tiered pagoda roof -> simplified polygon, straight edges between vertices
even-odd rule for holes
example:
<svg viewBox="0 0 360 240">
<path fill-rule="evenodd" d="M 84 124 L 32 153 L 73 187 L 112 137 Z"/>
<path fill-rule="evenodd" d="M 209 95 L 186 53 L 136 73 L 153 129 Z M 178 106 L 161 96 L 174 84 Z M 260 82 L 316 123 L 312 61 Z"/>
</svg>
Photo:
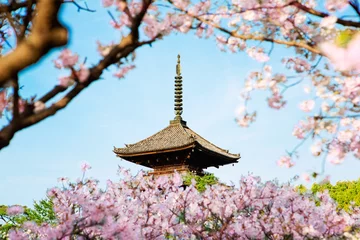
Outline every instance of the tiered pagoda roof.
<svg viewBox="0 0 360 240">
<path fill-rule="evenodd" d="M 175 119 L 170 121 L 168 126 L 151 136 L 134 144 L 125 144 L 126 148 L 118 148 L 114 147 L 114 153 L 119 157 L 124 159 L 156 170 L 165 168 L 172 169 L 179 169 L 177 168 L 192 170 L 199 172 L 208 167 L 217 167 L 224 165 L 238 162 L 240 155 L 231 153 L 227 150 L 220 148 L 203 138 L 187 126 L 185 121 L 183 121 L 181 116 L 182 112 L 182 78 L 180 68 L 180 57 L 178 54 L 178 63 L 176 67 L 175 88 Z"/>
</svg>

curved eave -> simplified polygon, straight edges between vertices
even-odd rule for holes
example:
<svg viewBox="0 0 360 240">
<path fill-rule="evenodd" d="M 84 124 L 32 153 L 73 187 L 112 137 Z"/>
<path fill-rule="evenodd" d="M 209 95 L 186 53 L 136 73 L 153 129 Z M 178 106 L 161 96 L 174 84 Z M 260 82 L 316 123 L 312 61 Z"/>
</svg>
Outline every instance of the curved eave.
<svg viewBox="0 0 360 240">
<path fill-rule="evenodd" d="M 240 158 L 240 154 L 233 154 L 229 153 L 223 154 L 216 152 L 215 152 L 204 147 L 200 144 L 198 143 L 197 145 L 200 150 L 201 148 L 201 152 L 202 151 L 219 159 L 224 160 L 224 162 L 231 164 L 232 163 L 238 163 L 238 161 L 241 157 Z"/>
<path fill-rule="evenodd" d="M 192 148 L 196 147 L 195 146 L 195 144 L 190 144 L 190 145 L 169 149 L 158 150 L 145 152 L 136 152 L 132 153 L 120 152 L 125 148 L 114 148 L 113 152 L 119 157 L 124 158 L 134 157 L 141 156 L 158 154 L 171 152 L 175 152 Z"/>
</svg>

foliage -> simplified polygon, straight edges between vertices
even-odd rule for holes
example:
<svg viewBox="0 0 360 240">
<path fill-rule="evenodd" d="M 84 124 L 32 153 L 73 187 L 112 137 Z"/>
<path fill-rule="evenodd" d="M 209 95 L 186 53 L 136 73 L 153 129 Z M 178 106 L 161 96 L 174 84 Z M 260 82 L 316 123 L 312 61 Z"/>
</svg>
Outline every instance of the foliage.
<svg viewBox="0 0 360 240">
<path fill-rule="evenodd" d="M 192 179 L 194 179 L 196 183 L 195 185 L 196 189 L 200 192 L 204 192 L 205 191 L 207 186 L 210 186 L 219 183 L 218 177 L 217 179 L 214 175 L 215 174 L 205 174 L 204 176 L 200 176 L 192 173 L 189 173 L 183 177 L 184 183 L 184 185 L 189 186 L 192 184 Z"/>
<path fill-rule="evenodd" d="M 353 181 L 338 181 L 334 186 L 330 182 L 320 183 L 314 183 L 309 190 L 303 185 L 296 186 L 296 190 L 301 194 L 306 194 L 311 192 L 314 197 L 319 193 L 327 192 L 331 198 L 335 201 L 339 210 L 344 210 L 350 213 L 352 212 L 354 207 L 360 207 L 360 179 Z"/>
<path fill-rule="evenodd" d="M 55 213 L 58 221 L 56 227 L 48 224 L 40 225 L 27 223 L 16 229 L 10 231 L 10 238 L 19 239 L 53 239 L 75 238 L 80 237 L 94 239 L 206 239 L 315 239 L 323 238 L 330 239 L 337 239 L 354 234 L 358 227 L 359 209 L 355 207 L 352 213 L 337 210 L 335 202 L 331 199 L 327 193 L 317 193 L 318 205 L 314 202 L 311 195 L 300 194 L 290 185 L 280 185 L 273 182 L 261 183 L 260 179 L 251 175 L 241 178 L 239 188 L 229 188 L 218 183 L 208 187 L 202 193 L 196 189 L 194 180 L 187 188 L 180 187 L 184 184 L 181 175 L 176 173 L 172 176 L 160 176 L 156 178 L 144 177 L 142 171 L 134 177 L 130 175 L 128 170 L 119 169 L 121 176 L 119 183 L 108 180 L 106 190 L 101 190 L 98 185 L 98 181 L 91 179 L 83 179 L 73 183 L 69 183 L 60 188 L 53 188 L 48 191 L 48 196 L 52 199 Z"/>
<path fill-rule="evenodd" d="M 36 222 L 38 224 L 47 223 L 52 225 L 56 224 L 56 216 L 53 207 L 53 203 L 50 198 L 46 198 L 39 201 L 35 201 L 34 204 L 33 209 L 29 209 L 25 212 L 28 218 L 28 220 Z"/>
<path fill-rule="evenodd" d="M 330 196 L 337 202 L 338 206 L 338 208 L 343 209 L 349 212 L 352 211 L 353 206 L 360 207 L 360 178 L 359 180 L 353 181 L 340 181 L 333 185 L 329 183 L 321 184 L 313 184 L 311 188 L 311 191 L 315 194 L 319 192 L 323 192 L 327 190 L 328 191 Z"/>
</svg>

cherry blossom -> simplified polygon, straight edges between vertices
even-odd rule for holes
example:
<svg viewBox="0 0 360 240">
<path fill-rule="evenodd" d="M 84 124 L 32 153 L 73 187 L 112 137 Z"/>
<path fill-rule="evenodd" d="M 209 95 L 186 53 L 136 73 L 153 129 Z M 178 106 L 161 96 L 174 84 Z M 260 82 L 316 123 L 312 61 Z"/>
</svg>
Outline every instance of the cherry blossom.
<svg viewBox="0 0 360 240">
<path fill-rule="evenodd" d="M 348 0 L 326 0 L 325 6 L 327 9 L 327 10 L 331 11 L 340 10 L 344 10 L 349 4 Z"/>
<path fill-rule="evenodd" d="M 98 181 L 90 179 L 65 184 L 60 188 L 53 188 L 48 191 L 48 195 L 52 200 L 57 219 L 57 223 L 53 225 L 47 224 L 38 225 L 27 222 L 18 228 L 10 231 L 9 235 L 11 239 L 67 239 L 80 237 L 106 239 L 164 239 L 168 238 L 191 239 L 221 239 L 225 237 L 231 239 L 262 239 L 266 238 L 278 239 L 289 238 L 296 239 L 315 238 L 320 239 L 339 238 L 345 235 L 348 229 L 357 229 L 359 216 L 357 208 L 352 214 L 337 210 L 336 204 L 329 196 L 327 192 L 318 193 L 315 197 L 309 193 L 301 194 L 292 186 L 287 184 L 281 185 L 271 181 L 262 183 L 260 178 L 250 175 L 242 177 L 239 182 L 239 187 L 230 187 L 223 184 L 218 184 L 210 186 L 202 193 L 195 189 L 194 180 L 190 186 L 183 188 L 181 175 L 175 172 L 172 176 L 163 176 L 155 178 L 142 172 L 134 177 L 128 174 L 127 170 L 120 169 L 124 174 L 118 182 L 107 181 L 105 190 L 100 189 Z"/>
<path fill-rule="evenodd" d="M 315 101 L 313 100 L 306 100 L 308 101 L 303 101 L 299 106 L 302 111 L 307 112 L 311 112 L 315 106 Z"/>
<path fill-rule="evenodd" d="M 90 72 L 88 68 L 83 65 L 85 64 L 80 64 L 79 71 L 77 71 L 77 74 L 76 72 L 78 78 L 81 83 L 86 81 L 88 78 L 90 74 Z"/>
<path fill-rule="evenodd" d="M 55 61 L 55 66 L 57 67 L 61 66 L 65 68 L 73 67 L 78 61 L 79 60 L 79 56 L 78 55 L 73 53 L 68 49 L 64 49 L 60 54 L 58 58 L 58 61 Z"/>
<path fill-rule="evenodd" d="M 74 81 L 71 77 L 67 76 L 62 76 L 58 78 L 59 80 L 59 85 L 64 87 L 68 87 L 72 85 L 74 82 Z"/>
<path fill-rule="evenodd" d="M 340 71 L 349 71 L 353 70 L 360 71 L 360 61 L 358 57 L 358 53 L 360 52 L 360 34 L 356 34 L 346 47 L 341 47 L 337 46 L 335 42 L 331 42 L 331 41 L 320 43 L 319 46 L 322 51 L 330 60 L 333 64 L 336 69 Z"/>
<path fill-rule="evenodd" d="M 283 156 L 278 160 L 277 164 L 281 167 L 284 166 L 288 168 L 290 168 L 294 166 L 296 164 L 290 160 L 292 160 L 290 156 Z"/>
<path fill-rule="evenodd" d="M 87 170 L 91 169 L 91 167 L 87 162 L 83 162 L 81 165 L 81 168 L 82 172 L 86 172 Z"/>
<path fill-rule="evenodd" d="M 118 72 L 114 73 L 114 76 L 120 79 L 125 77 L 126 74 L 131 70 L 135 68 L 135 66 L 133 65 L 129 65 L 131 66 L 126 66 L 120 69 Z"/>
<path fill-rule="evenodd" d="M 7 95 L 6 90 L 2 90 L 1 92 L 0 90 L 0 117 L 1 115 L 1 114 L 5 109 L 8 103 Z"/>
<path fill-rule="evenodd" d="M 331 29 L 335 27 L 335 23 L 337 22 L 337 17 L 335 16 L 330 16 L 323 18 L 320 23 L 320 27 Z"/>
<path fill-rule="evenodd" d="M 304 173 L 303 172 L 302 177 L 305 182 L 310 182 L 311 180 L 311 178 L 309 174 L 308 173 Z"/>
<path fill-rule="evenodd" d="M 23 207 L 18 205 L 13 205 L 15 206 L 11 206 L 7 208 L 7 213 L 9 216 L 13 216 L 21 214 L 24 212 L 24 208 Z"/>
<path fill-rule="evenodd" d="M 111 7 L 109 6 L 113 5 L 114 1 L 115 0 L 102 0 L 103 7 Z"/>
<path fill-rule="evenodd" d="M 34 112 L 38 112 L 46 108 L 45 104 L 44 103 L 40 101 L 36 101 L 34 104 Z"/>
</svg>

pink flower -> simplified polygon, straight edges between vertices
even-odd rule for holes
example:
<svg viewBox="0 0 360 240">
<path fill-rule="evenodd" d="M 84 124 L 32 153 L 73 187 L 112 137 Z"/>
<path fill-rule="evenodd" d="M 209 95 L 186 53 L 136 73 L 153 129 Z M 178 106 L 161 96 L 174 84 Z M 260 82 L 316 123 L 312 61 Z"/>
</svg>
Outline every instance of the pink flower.
<svg viewBox="0 0 360 240">
<path fill-rule="evenodd" d="M 265 54 L 263 49 L 261 48 L 260 48 L 251 47 L 247 49 L 247 52 L 250 57 L 258 61 L 259 62 L 266 62 L 270 60 L 269 56 L 266 54 Z"/>
<path fill-rule="evenodd" d="M 283 96 L 278 93 L 274 93 L 273 96 L 267 99 L 269 107 L 275 109 L 280 109 L 284 107 L 286 103 L 287 102 L 283 100 Z"/>
<path fill-rule="evenodd" d="M 135 68 L 135 65 L 129 65 L 131 66 L 126 66 L 122 68 L 120 68 L 120 70 L 114 74 L 114 76 L 120 79 L 125 77 L 126 74 L 131 70 Z"/>
<path fill-rule="evenodd" d="M 345 150 L 342 145 L 334 143 L 330 145 L 329 152 L 327 158 L 328 161 L 333 164 L 340 164 L 344 161 L 345 157 Z"/>
<path fill-rule="evenodd" d="M 305 182 L 310 182 L 311 180 L 311 178 L 309 174 L 305 173 L 304 174 L 303 172 L 302 177 Z"/>
<path fill-rule="evenodd" d="M 91 166 L 86 162 L 85 162 L 81 164 L 81 169 L 84 173 L 85 172 L 90 169 L 91 169 Z"/>
<path fill-rule="evenodd" d="M 295 164 L 295 163 L 291 161 L 291 157 L 289 156 L 283 156 L 278 160 L 277 165 L 281 167 L 284 166 L 288 168 L 290 168 L 294 166 Z"/>
<path fill-rule="evenodd" d="M 350 71 L 354 70 L 356 71 L 360 71 L 360 58 L 358 57 L 360 53 L 360 34 L 356 34 L 353 38 L 348 44 L 345 48 L 337 46 L 334 42 L 324 42 L 319 44 L 319 49 L 323 52 L 325 56 L 327 56 L 336 69 L 340 71 Z"/>
<path fill-rule="evenodd" d="M 114 0 L 102 0 L 102 3 L 103 7 L 106 7 L 104 8 L 109 7 L 114 3 Z"/>
<path fill-rule="evenodd" d="M 59 60 L 53 60 L 54 64 L 55 67 L 59 69 L 61 69 L 63 67 L 61 61 Z"/>
<path fill-rule="evenodd" d="M 7 213 L 9 216 L 13 216 L 21 214 L 24 212 L 24 208 L 23 207 L 18 205 L 15 205 L 7 208 Z"/>
<path fill-rule="evenodd" d="M 190 186 L 185 189 L 179 186 L 183 184 L 182 176 L 176 172 L 173 177 L 159 179 L 139 174 L 134 177 L 130 176 L 117 182 L 108 181 L 105 190 L 101 189 L 97 181 L 91 180 L 69 184 L 68 188 L 57 188 L 49 190 L 48 196 L 52 198 L 55 213 L 58 221 L 56 225 L 48 224 L 39 225 L 26 223 L 21 225 L 9 236 L 15 239 L 70 239 L 79 237 L 78 232 L 86 234 L 90 239 L 94 236 L 101 239 L 150 239 L 154 237 L 163 239 L 169 236 L 175 236 L 181 239 L 191 239 L 200 234 L 202 239 L 215 239 L 221 238 L 217 231 L 218 223 L 227 222 L 221 225 L 221 233 L 230 239 L 264 239 L 266 235 L 277 239 L 282 239 L 286 236 L 292 236 L 296 239 L 312 238 L 331 239 L 343 234 L 345 226 L 355 227 L 357 215 L 350 215 L 343 211 L 337 211 L 336 203 L 330 199 L 329 193 L 325 192 L 317 195 L 320 201 L 316 204 L 310 196 L 301 194 L 292 186 L 286 184 L 282 185 L 271 182 L 262 183 L 259 178 L 250 175 L 241 178 L 239 187 L 229 187 L 222 184 L 214 184 L 202 193 Z M 73 229 L 76 222 L 76 233 Z M 75 204 L 77 211 L 73 211 Z"/>
<path fill-rule="evenodd" d="M 8 104 L 7 95 L 7 94 L 6 90 L 2 90 L 1 92 L 0 90 L 0 117 L 2 112 L 2 110 L 3 112 Z"/>
<path fill-rule="evenodd" d="M 322 150 L 322 145 L 321 141 L 319 141 L 317 142 L 311 146 L 311 152 L 313 156 L 319 156 L 321 154 Z"/>
<path fill-rule="evenodd" d="M 353 132 L 349 130 L 344 130 L 346 131 L 340 131 L 339 130 L 338 135 L 337 137 L 339 141 L 343 143 L 348 142 L 350 142 L 353 136 Z"/>
<path fill-rule="evenodd" d="M 66 177 L 59 177 L 58 180 L 58 182 L 65 183 L 69 181 L 70 180 Z"/>
<path fill-rule="evenodd" d="M 26 100 L 20 99 L 19 99 L 18 103 L 19 113 L 23 113 L 25 109 L 27 103 Z"/>
<path fill-rule="evenodd" d="M 349 5 L 349 1 L 347 0 L 326 0 L 325 6 L 327 10 L 332 11 L 343 10 Z"/>
<path fill-rule="evenodd" d="M 77 70 L 77 76 L 80 82 L 82 83 L 88 80 L 88 78 L 90 74 L 90 72 L 88 68 L 87 68 L 82 64 L 80 64 L 80 68 L 78 72 Z"/>
<path fill-rule="evenodd" d="M 63 76 L 58 78 L 59 81 L 59 85 L 67 88 L 68 87 L 72 85 L 74 81 L 73 79 L 68 76 Z"/>
<path fill-rule="evenodd" d="M 236 118 L 236 121 L 239 126 L 244 127 L 249 127 L 250 123 L 254 122 L 256 117 L 256 113 L 254 112 L 253 114 L 249 114 L 247 113 L 242 116 L 241 116 L 238 118 Z"/>
<path fill-rule="evenodd" d="M 288 69 L 292 69 L 296 71 L 297 73 L 301 73 L 307 71 L 308 71 L 311 69 L 311 65 L 308 61 L 298 57 L 295 57 L 291 58 L 284 58 L 282 59 L 282 63 L 284 63 Z"/>
<path fill-rule="evenodd" d="M 36 113 L 46 108 L 45 104 L 44 103 L 40 101 L 36 101 L 34 104 L 34 112 Z"/>
<path fill-rule="evenodd" d="M 320 23 L 320 27 L 331 29 L 334 28 L 335 24 L 337 21 L 337 17 L 335 16 L 330 16 L 323 18 Z"/>
<path fill-rule="evenodd" d="M 302 111 L 307 112 L 311 112 L 313 109 L 315 105 L 315 101 L 313 100 L 306 100 L 308 101 L 303 101 L 299 106 Z"/>
<path fill-rule="evenodd" d="M 72 67 L 78 62 L 79 58 L 80 57 L 76 54 L 74 54 L 68 49 L 64 49 L 60 54 L 58 59 L 62 62 L 63 67 L 67 68 Z"/>
</svg>

